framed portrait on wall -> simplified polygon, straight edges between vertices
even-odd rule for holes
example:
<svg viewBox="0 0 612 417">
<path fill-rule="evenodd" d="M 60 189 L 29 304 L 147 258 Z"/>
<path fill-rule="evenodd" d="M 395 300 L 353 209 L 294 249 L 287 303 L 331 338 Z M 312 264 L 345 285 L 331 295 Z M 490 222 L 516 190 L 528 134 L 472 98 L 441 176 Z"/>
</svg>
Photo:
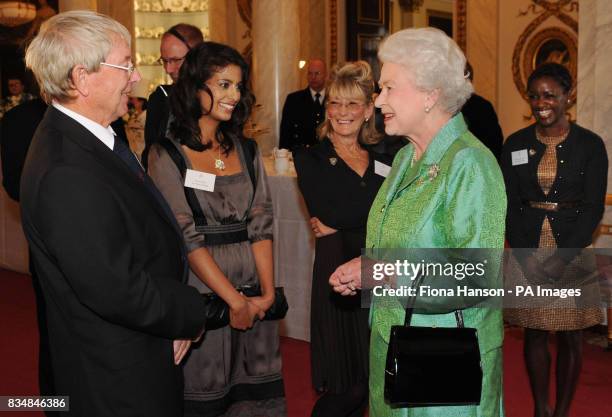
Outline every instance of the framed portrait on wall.
<svg viewBox="0 0 612 417">
<path fill-rule="evenodd" d="M 544 41 L 536 50 L 533 59 L 533 67 L 536 68 L 544 63 L 553 62 L 567 66 L 571 63 L 570 54 L 570 50 L 568 49 L 568 45 L 558 38 L 551 38 Z"/>
<path fill-rule="evenodd" d="M 550 27 L 542 30 L 538 32 L 530 39 L 525 48 L 523 64 L 523 71 L 526 79 L 530 75 L 533 70 L 542 64 L 552 62 L 564 65 L 569 69 L 574 78 L 577 72 L 577 42 L 574 36 L 562 29 L 555 27 Z"/>
<path fill-rule="evenodd" d="M 519 91 L 525 100 L 527 100 L 526 91 L 526 84 L 528 78 L 535 68 L 543 64 L 551 62 L 557 63 L 566 66 L 575 81 L 577 75 L 578 55 L 577 40 L 576 35 L 559 27 L 548 27 L 535 32 L 525 43 L 519 56 L 515 49 L 515 59 L 520 56 L 521 66 L 513 65 L 513 69 L 515 82 Z M 575 103 L 577 91 L 575 89 L 570 96 L 571 104 Z"/>
</svg>

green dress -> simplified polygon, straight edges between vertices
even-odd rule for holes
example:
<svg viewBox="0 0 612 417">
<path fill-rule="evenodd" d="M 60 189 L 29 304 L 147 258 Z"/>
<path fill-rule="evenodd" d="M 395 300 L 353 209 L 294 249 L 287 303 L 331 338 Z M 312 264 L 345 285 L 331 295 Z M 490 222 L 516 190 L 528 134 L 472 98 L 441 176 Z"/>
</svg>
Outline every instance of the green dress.
<svg viewBox="0 0 612 417">
<path fill-rule="evenodd" d="M 503 178 L 495 158 L 485 146 L 468 131 L 463 117 L 459 112 L 436 135 L 419 161 L 413 162 L 413 144 L 407 145 L 396 155 L 391 172 L 379 191 L 370 211 L 368 220 L 366 248 L 498 248 L 503 249 L 506 208 L 506 196 Z M 465 326 L 477 328 L 484 376 L 481 402 L 479 406 L 392 408 L 384 402 L 384 370 L 391 326 L 404 323 L 405 311 L 397 299 L 375 298 L 371 312 L 370 385 L 370 417 L 394 416 L 427 417 L 496 417 L 504 415 L 502 400 L 502 351 L 503 331 L 502 310 L 493 308 L 471 307 L 463 310 Z M 456 318 L 453 312 L 442 314 L 413 314 L 412 326 L 456 327 Z"/>
</svg>

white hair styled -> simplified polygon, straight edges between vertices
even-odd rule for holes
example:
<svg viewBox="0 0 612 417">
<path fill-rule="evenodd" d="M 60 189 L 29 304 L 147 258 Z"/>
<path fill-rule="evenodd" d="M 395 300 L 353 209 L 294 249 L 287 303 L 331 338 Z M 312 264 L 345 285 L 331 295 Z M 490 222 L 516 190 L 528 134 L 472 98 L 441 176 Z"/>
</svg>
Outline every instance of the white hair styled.
<svg viewBox="0 0 612 417">
<path fill-rule="evenodd" d="M 109 54 L 116 39 L 123 39 L 130 47 L 131 39 L 129 32 L 122 24 L 107 16 L 95 12 L 84 10 L 77 10 L 61 13 L 50 18 L 42 24 L 39 32 L 29 45 L 26 51 L 25 59 L 27 67 L 32 70 L 38 82 L 43 98 L 48 102 L 55 100 L 62 102 L 68 100 L 72 89 L 71 70 L 78 65 L 82 65 L 90 72 L 96 72 Z"/>
<path fill-rule="evenodd" d="M 439 29 L 428 27 L 401 30 L 387 37 L 379 48 L 378 57 L 383 63 L 388 62 L 400 65 L 407 70 L 417 89 L 424 91 L 432 91 L 438 89 L 440 94 L 438 104 L 447 112 L 451 114 L 457 113 L 473 92 L 473 86 L 465 73 L 466 57 L 455 42 Z"/>
</svg>

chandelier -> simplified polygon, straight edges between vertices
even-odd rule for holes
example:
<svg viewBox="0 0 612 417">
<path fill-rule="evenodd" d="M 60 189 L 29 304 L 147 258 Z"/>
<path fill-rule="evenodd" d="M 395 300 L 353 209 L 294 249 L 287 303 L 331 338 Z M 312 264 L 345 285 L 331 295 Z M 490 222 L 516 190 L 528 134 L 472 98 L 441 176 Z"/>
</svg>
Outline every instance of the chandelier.
<svg viewBox="0 0 612 417">
<path fill-rule="evenodd" d="M 36 17 L 36 9 L 34 5 L 24 1 L 0 1 L 0 25 L 12 27 L 22 25 L 31 21 Z"/>
</svg>

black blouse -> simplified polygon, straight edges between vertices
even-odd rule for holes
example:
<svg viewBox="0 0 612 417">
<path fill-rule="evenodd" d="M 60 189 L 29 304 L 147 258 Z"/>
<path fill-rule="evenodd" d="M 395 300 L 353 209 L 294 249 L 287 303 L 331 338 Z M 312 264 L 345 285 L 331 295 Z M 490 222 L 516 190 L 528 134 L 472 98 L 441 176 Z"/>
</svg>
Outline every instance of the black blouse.
<svg viewBox="0 0 612 417">
<path fill-rule="evenodd" d="M 325 139 L 316 145 L 308 148 L 297 149 L 294 153 L 294 160 L 298 178 L 298 183 L 311 216 L 317 217 L 327 226 L 340 230 L 365 230 L 370 207 L 385 178 L 375 173 L 374 167 L 376 160 L 390 167 L 394 154 L 397 150 L 382 142 L 374 146 L 365 147 L 369 154 L 370 162 L 362 178 L 346 164 L 337 154 L 330 140 Z"/>
<path fill-rule="evenodd" d="M 607 153 L 602 139 L 594 133 L 575 124 L 571 124 L 568 136 L 564 141 L 557 145 L 557 175 L 548 195 L 544 194 L 538 182 L 537 169 L 546 148 L 536 137 L 534 124 L 516 132 L 509 137 L 504 144 L 501 161 L 501 167 L 504 175 L 508 200 L 507 222 L 506 229 L 508 243 L 515 248 L 534 248 L 538 246 L 544 215 L 548 217 L 558 248 L 583 248 L 592 243 L 592 236 L 603 215 L 607 185 L 608 165 Z M 554 212 L 529 207 L 525 201 L 574 202 L 579 202 L 578 207 L 564 209 Z M 512 166 L 512 152 L 526 150 L 528 155 L 528 163 Z"/>
</svg>

